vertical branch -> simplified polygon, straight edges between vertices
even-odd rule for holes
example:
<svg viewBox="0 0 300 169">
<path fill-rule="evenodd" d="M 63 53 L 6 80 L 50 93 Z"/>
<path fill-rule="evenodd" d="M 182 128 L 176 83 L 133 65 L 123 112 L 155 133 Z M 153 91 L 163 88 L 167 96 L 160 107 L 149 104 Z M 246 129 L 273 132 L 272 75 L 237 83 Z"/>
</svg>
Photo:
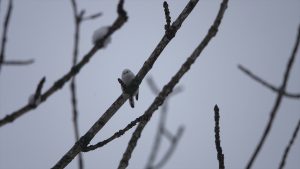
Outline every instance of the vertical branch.
<svg viewBox="0 0 300 169">
<path fill-rule="evenodd" d="M 76 65 L 77 63 L 78 57 L 79 41 L 79 37 L 81 18 L 82 15 L 79 15 L 78 13 L 77 4 L 75 0 L 71 0 L 71 1 L 73 12 L 75 26 L 74 39 L 74 43 L 73 58 L 72 67 Z M 75 135 L 75 141 L 78 141 L 80 137 L 78 119 L 78 114 L 77 101 L 76 86 L 75 75 L 71 80 L 70 86 L 71 94 L 71 100 L 73 115 L 73 124 Z M 84 168 L 83 159 L 82 153 L 79 153 L 78 160 L 78 167 L 79 169 L 83 169 Z"/>
<path fill-rule="evenodd" d="M 0 59 L 0 70 L 1 72 L 1 67 L 3 62 L 4 62 L 6 42 L 7 42 L 7 34 L 10 18 L 13 7 L 13 0 L 9 0 L 8 8 L 7 11 L 3 26 L 2 40 L 1 44 Z"/>
<path fill-rule="evenodd" d="M 300 120 L 299 120 L 295 129 L 294 130 L 292 137 L 289 142 L 289 143 L 286 148 L 282 157 L 280 164 L 279 169 L 283 169 L 288 155 L 289 151 L 295 140 L 297 136 L 298 130 L 299 132 L 300 124 Z"/>
<path fill-rule="evenodd" d="M 274 120 L 280 105 L 285 92 L 288 80 L 289 74 L 290 76 L 290 71 L 294 62 L 298 48 L 300 39 L 300 26 L 299 24 L 298 31 L 298 32 L 294 47 L 291 55 L 289 59 L 288 63 L 286 67 L 286 71 L 285 71 L 282 84 L 280 88 L 279 89 L 277 97 L 273 107 L 270 113 L 270 116 L 261 138 L 246 167 L 248 169 L 250 169 L 251 168 L 253 163 L 261 149 L 270 131 Z"/>
<path fill-rule="evenodd" d="M 165 0 L 163 3 L 163 4 L 165 16 L 166 21 L 165 30 L 166 32 L 170 29 L 171 23 L 170 10 L 169 12 L 168 4 Z"/>
<path fill-rule="evenodd" d="M 55 169 L 59 169 L 64 168 L 81 152 L 83 148 L 87 146 L 92 139 L 114 114 L 125 102 L 128 97 L 126 98 L 123 94 L 118 97 L 118 98 L 106 111 L 92 126 L 80 139 L 76 142 L 64 156 L 60 158 L 58 162 L 51 168 Z M 124 0 L 120 0 L 117 8 L 118 16 L 117 18 L 114 22 L 109 28 L 109 30 L 106 35 L 101 38 L 89 53 L 77 64 L 72 68 L 70 73 L 72 73 L 72 70 L 76 72 L 77 73 L 84 64 L 88 62 L 92 55 L 99 49 L 104 46 L 104 43 L 106 39 L 123 26 L 128 19 L 127 13 L 126 12 L 123 8 Z M 58 81 L 63 83 L 60 85 L 63 86 L 64 82 L 65 81 Z"/>
<path fill-rule="evenodd" d="M 214 114 L 215 124 L 215 130 L 214 128 L 215 134 L 215 142 L 217 153 L 217 157 L 219 164 L 219 169 L 225 169 L 224 160 L 224 153 L 223 155 L 222 150 L 220 138 L 220 130 L 219 121 L 220 117 L 219 113 L 219 109 L 217 105 L 216 104 L 214 108 L 215 116 Z"/>
</svg>

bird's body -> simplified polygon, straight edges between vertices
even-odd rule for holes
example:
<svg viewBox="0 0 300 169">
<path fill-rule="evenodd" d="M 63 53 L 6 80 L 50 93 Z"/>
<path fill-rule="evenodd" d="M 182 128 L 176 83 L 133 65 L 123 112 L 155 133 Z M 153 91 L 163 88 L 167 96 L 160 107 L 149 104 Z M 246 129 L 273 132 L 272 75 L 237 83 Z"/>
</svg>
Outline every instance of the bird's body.
<svg viewBox="0 0 300 169">
<path fill-rule="evenodd" d="M 129 86 L 132 81 L 133 80 L 135 76 L 133 72 L 132 72 L 128 69 L 124 69 L 122 73 L 122 74 L 121 78 L 123 82 L 126 85 L 124 86 Z M 138 100 L 139 89 L 137 89 L 132 96 L 129 97 L 130 106 L 133 108 L 134 108 L 134 101 L 133 97 L 135 96 L 136 100 Z M 122 88 L 123 92 L 124 92 L 123 86 Z"/>
</svg>

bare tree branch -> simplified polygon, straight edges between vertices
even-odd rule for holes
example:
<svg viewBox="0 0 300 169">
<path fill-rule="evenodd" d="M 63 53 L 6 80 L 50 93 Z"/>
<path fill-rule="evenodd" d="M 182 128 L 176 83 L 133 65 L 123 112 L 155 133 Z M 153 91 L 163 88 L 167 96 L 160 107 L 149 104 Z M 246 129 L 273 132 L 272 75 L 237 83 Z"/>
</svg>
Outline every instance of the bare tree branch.
<svg viewBox="0 0 300 169">
<path fill-rule="evenodd" d="M 77 4 L 75 0 L 71 0 L 72 9 L 73 11 L 73 15 L 75 26 L 74 39 L 73 58 L 72 66 L 74 66 L 77 64 L 78 56 L 79 42 L 79 38 L 81 19 L 83 14 L 84 14 L 83 10 L 82 12 L 78 14 L 78 9 Z M 73 124 L 75 137 L 75 141 L 78 141 L 80 136 L 79 130 L 78 117 L 77 99 L 76 88 L 76 84 L 75 75 L 71 80 L 70 86 L 71 96 L 71 101 L 73 116 Z M 84 168 L 84 164 L 83 157 L 82 153 L 79 153 L 78 158 L 78 167 L 79 169 L 83 169 Z"/>
<path fill-rule="evenodd" d="M 279 88 L 277 97 L 273 107 L 270 113 L 270 116 L 266 126 L 264 130 L 263 134 L 250 159 L 246 167 L 248 169 L 250 169 L 251 168 L 253 163 L 262 147 L 268 135 L 271 128 L 276 115 L 280 105 L 285 92 L 288 80 L 290 73 L 290 71 L 294 62 L 296 54 L 298 49 L 300 38 L 300 26 L 299 24 L 297 36 L 293 50 L 288 62 L 285 73 L 284 74 L 283 81 L 281 87 Z"/>
<path fill-rule="evenodd" d="M 6 60 L 1 63 L 0 64 L 10 66 L 18 65 L 16 66 L 23 65 L 28 65 L 34 63 L 34 59 L 31 59 L 27 60 Z"/>
<path fill-rule="evenodd" d="M 1 43 L 0 60 L 0 70 L 1 72 L 1 68 L 3 61 L 4 63 L 5 57 L 5 51 L 7 39 L 7 34 L 10 18 L 12 12 L 13 6 L 13 0 L 9 0 L 8 8 L 7 11 L 3 26 L 2 40 Z"/>
<path fill-rule="evenodd" d="M 242 65 L 238 65 L 238 68 L 243 72 L 253 79 L 269 89 L 277 93 L 279 92 L 279 89 L 271 84 L 267 82 L 261 78 L 252 73 L 252 72 L 243 66 Z M 300 97 L 300 93 L 296 94 L 291 93 L 287 93 L 285 90 L 283 95 L 290 98 L 294 98 L 299 99 Z"/>
<path fill-rule="evenodd" d="M 118 9 L 119 14 L 117 19 L 114 22 L 105 36 L 101 39 L 98 42 L 83 58 L 79 63 L 72 67 L 70 71 L 68 72 L 59 79 L 41 96 L 41 101 L 43 102 L 54 93 L 63 87 L 65 83 L 69 81 L 73 76 L 77 75 L 84 65 L 86 65 L 92 57 L 97 51 L 103 47 L 104 43 L 108 37 L 112 35 L 115 31 L 122 27 L 123 25 L 127 20 L 127 16 L 126 12 L 122 11 L 123 10 Z M 34 109 L 28 104 L 18 110 L 8 115 L 7 115 L 2 119 L 0 119 L 0 127 L 4 125 L 12 122 L 27 112 Z"/>
<path fill-rule="evenodd" d="M 215 117 L 215 142 L 217 153 L 217 157 L 219 164 L 219 169 L 225 169 L 224 160 L 224 153 L 223 155 L 222 150 L 220 136 L 220 131 L 219 120 L 220 118 L 219 109 L 217 105 L 215 105 L 214 110 L 215 114 L 214 119 Z"/>
<path fill-rule="evenodd" d="M 170 29 L 171 20 L 170 13 L 168 6 L 168 4 L 165 0 L 163 3 L 163 4 L 165 16 L 166 22 L 165 28 L 166 32 Z"/>
<path fill-rule="evenodd" d="M 84 148 L 88 145 L 91 140 L 102 128 L 109 120 L 115 113 L 125 102 L 128 98 L 129 95 L 121 94 L 118 98 L 104 113 L 93 125 L 86 134 L 81 137 L 73 146 L 58 162 L 53 168 L 63 168 L 70 163 L 77 154 Z M 146 75 L 150 70 L 157 59 L 165 47 L 166 47 L 173 37 L 171 37 L 165 34 L 159 43 L 150 56 L 146 61 L 131 83 L 128 87 L 128 90 L 124 93 L 134 93 Z M 183 22 L 191 12 L 198 1 L 190 1 L 172 25 L 173 29 L 172 30 L 174 36 L 180 28 Z M 121 0 L 118 6 L 118 13 L 127 15 L 125 11 L 122 7 L 123 1 Z"/>
<path fill-rule="evenodd" d="M 41 95 L 42 89 L 46 79 L 47 78 L 43 77 L 38 84 L 34 94 L 31 97 L 30 95 L 29 102 L 30 106 L 34 108 L 37 107 L 40 102 L 41 98 Z"/>
<path fill-rule="evenodd" d="M 150 155 L 148 161 L 146 165 L 146 169 L 155 168 L 153 165 L 158 153 L 159 148 L 161 143 L 162 137 L 162 136 L 166 136 L 167 138 L 166 131 L 167 129 L 165 128 L 166 124 L 167 111 L 168 103 L 167 105 L 169 96 L 162 106 L 161 110 L 160 115 L 159 123 L 153 146 L 151 150 Z M 150 77 L 146 79 L 150 88 L 155 95 L 158 95 L 160 90 L 159 89 L 155 83 L 152 77 Z M 176 136 L 175 138 L 172 137 L 170 141 L 171 143 L 171 145 L 169 149 L 165 155 L 166 156 L 168 155 L 168 158 L 166 158 L 167 160 L 172 155 L 167 153 L 172 152 L 175 150 L 169 150 L 172 149 L 176 147 L 176 145 L 174 145 L 174 140 L 177 140 Z M 178 85 L 170 95 L 174 95 L 182 91 L 182 87 Z M 162 166 L 167 162 L 162 160 L 165 158 L 165 157 L 161 159 L 161 160 L 157 165 L 156 167 L 158 167 Z M 182 128 L 184 127 L 182 126 L 181 126 Z M 161 164 L 163 165 L 158 165 Z"/>
<path fill-rule="evenodd" d="M 10 61 L 5 60 L 5 51 L 7 39 L 8 26 L 9 26 L 10 19 L 13 8 L 13 0 L 9 0 L 8 8 L 7 11 L 4 23 L 3 24 L 3 28 L 2 39 L 0 53 L 0 72 L 3 65 L 10 66 L 19 66 L 32 64 L 34 61 L 33 59 L 27 60 L 8 60 Z"/>
<path fill-rule="evenodd" d="M 177 133 L 173 138 L 173 142 L 172 140 L 171 144 L 169 148 L 165 154 L 161 159 L 156 165 L 149 168 L 150 169 L 158 169 L 163 167 L 170 158 L 173 153 L 175 150 L 182 135 L 184 131 L 184 127 L 182 126 L 180 126 L 177 131 Z"/>
<path fill-rule="evenodd" d="M 103 15 L 102 14 L 101 12 L 98 13 L 96 13 L 88 16 L 82 17 L 81 21 L 82 20 L 83 21 L 92 20 L 97 18 Z"/>
<path fill-rule="evenodd" d="M 300 118 L 295 129 L 294 130 L 292 137 L 289 142 L 289 143 L 285 149 L 285 150 L 280 163 L 279 169 L 283 169 L 286 162 L 286 161 L 289 151 L 293 144 L 297 136 L 298 130 L 299 132 L 300 124 Z"/>
<path fill-rule="evenodd" d="M 225 11 L 227 7 L 228 0 L 223 0 L 216 18 L 213 24 L 210 28 L 207 34 L 203 40 L 193 52 L 191 55 L 181 67 L 179 70 L 164 87 L 163 89 L 153 102 L 145 112 L 144 114 L 149 116 L 149 118 L 145 121 L 140 122 L 133 134 L 128 144 L 126 151 L 125 151 L 121 160 L 118 167 L 120 169 L 125 169 L 128 165 L 128 161 L 130 160 L 131 156 L 132 153 L 136 146 L 138 139 L 139 139 L 144 128 L 147 124 L 151 118 L 152 114 L 158 109 L 158 107 L 162 105 L 166 98 L 172 91 L 172 90 L 186 72 L 187 72 L 203 50 L 210 41 L 216 34 L 218 31 L 219 26 L 221 22 Z M 191 1 L 190 2 L 196 3 L 199 1 Z"/>
</svg>

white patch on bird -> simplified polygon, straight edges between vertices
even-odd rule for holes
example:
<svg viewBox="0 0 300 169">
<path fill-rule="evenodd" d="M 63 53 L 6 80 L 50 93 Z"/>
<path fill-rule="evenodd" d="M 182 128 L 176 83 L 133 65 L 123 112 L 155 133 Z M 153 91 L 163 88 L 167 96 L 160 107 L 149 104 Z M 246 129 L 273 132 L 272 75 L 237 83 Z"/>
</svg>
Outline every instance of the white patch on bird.
<svg viewBox="0 0 300 169">
<path fill-rule="evenodd" d="M 128 86 L 129 86 L 132 81 L 135 77 L 135 75 L 132 71 L 128 69 L 124 69 L 122 73 L 121 78 L 125 85 Z M 139 90 L 138 88 L 134 93 L 129 99 L 130 105 L 133 109 L 134 105 L 134 101 L 133 97 L 135 96 L 136 100 L 138 100 Z"/>
<path fill-rule="evenodd" d="M 92 38 L 92 42 L 95 46 L 108 32 L 109 28 L 108 26 L 104 26 L 102 27 L 101 27 L 94 31 Z M 111 41 L 111 37 L 108 37 L 105 41 L 103 45 L 104 49 Z"/>
</svg>

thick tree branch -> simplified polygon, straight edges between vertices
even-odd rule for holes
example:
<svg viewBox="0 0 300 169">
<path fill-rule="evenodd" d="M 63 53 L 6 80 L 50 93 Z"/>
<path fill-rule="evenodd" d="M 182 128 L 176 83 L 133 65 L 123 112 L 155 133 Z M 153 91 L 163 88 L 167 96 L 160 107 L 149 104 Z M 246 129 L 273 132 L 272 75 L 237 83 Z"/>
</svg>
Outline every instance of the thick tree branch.
<svg viewBox="0 0 300 169">
<path fill-rule="evenodd" d="M 292 137 L 289 142 L 289 143 L 285 149 L 285 150 L 280 163 L 279 169 L 283 169 L 286 162 L 287 157 L 291 147 L 292 147 L 293 144 L 297 136 L 298 130 L 299 132 L 300 124 L 300 118 L 295 129 L 294 130 Z"/>
<path fill-rule="evenodd" d="M 122 27 L 123 25 L 127 20 L 127 15 L 121 10 L 117 10 L 120 11 L 120 12 L 117 19 L 114 22 L 105 36 L 101 39 L 98 42 L 83 58 L 80 62 L 71 68 L 70 71 L 63 76 L 54 83 L 41 97 L 41 102 L 43 102 L 54 93 L 63 87 L 65 83 L 69 81 L 73 76 L 77 75 L 82 68 L 87 64 L 97 51 L 103 47 L 104 43 L 108 37 L 112 35 L 115 31 Z M 2 119 L 0 119 L 0 127 L 4 125 L 12 122 L 16 119 L 33 109 L 29 104 L 27 104 L 18 110 L 8 115 Z M 119 2 L 123 2 L 122 0 Z"/>
<path fill-rule="evenodd" d="M 252 72 L 243 66 L 242 65 L 238 65 L 238 68 L 243 72 L 253 79 L 269 89 L 277 93 L 279 92 L 279 89 L 271 84 L 267 82 L 261 78 L 252 73 Z M 294 98 L 299 99 L 300 97 L 300 93 L 297 94 L 289 93 L 285 91 L 284 92 L 284 96 L 291 98 Z"/>
<path fill-rule="evenodd" d="M 217 153 L 217 157 L 219 164 L 219 169 L 225 169 L 224 160 L 224 153 L 223 155 L 222 150 L 220 136 L 220 131 L 219 120 L 220 118 L 219 109 L 217 105 L 215 105 L 214 110 L 215 114 L 214 119 L 215 117 L 215 130 L 214 128 L 215 134 L 215 142 Z"/>
<path fill-rule="evenodd" d="M 263 145 L 269 133 L 278 110 L 285 92 L 287 84 L 291 69 L 295 59 L 299 44 L 300 38 L 300 26 L 299 24 L 297 36 L 293 50 L 288 62 L 287 67 L 286 65 L 286 70 L 284 74 L 283 81 L 281 86 L 279 89 L 276 100 L 272 109 L 270 113 L 270 116 L 266 126 L 264 130 L 263 134 L 250 159 L 246 167 L 248 169 L 250 169 L 257 156 Z"/>
<path fill-rule="evenodd" d="M 131 155 L 136 146 L 137 142 L 140 137 L 143 130 L 149 121 L 152 115 L 158 108 L 158 107 L 162 105 L 166 98 L 172 91 L 175 86 L 186 72 L 187 72 L 203 50 L 214 36 L 215 36 L 218 31 L 218 29 L 224 15 L 224 13 L 227 8 L 227 6 L 228 0 L 223 0 L 220 7 L 218 14 L 213 24 L 209 30 L 208 33 L 203 40 L 194 51 L 191 55 L 181 67 L 179 70 L 164 87 L 163 89 L 150 106 L 145 112 L 144 114 L 149 116 L 146 121 L 144 121 L 140 122 L 133 134 L 128 144 L 126 151 L 125 151 L 121 160 L 118 167 L 120 169 L 125 169 L 128 165 L 128 163 L 131 157 Z M 196 3 L 199 1 L 193 1 Z"/>
<path fill-rule="evenodd" d="M 0 58 L 0 70 L 1 72 L 1 68 L 3 61 L 4 63 L 5 57 L 5 51 L 7 39 L 7 34 L 10 18 L 12 12 L 13 6 L 13 0 L 9 0 L 8 8 L 7 11 L 5 19 L 3 25 L 3 29 L 1 45 Z"/>
<path fill-rule="evenodd" d="M 128 95 L 121 94 L 118 98 L 104 113 L 93 125 L 86 134 L 81 137 L 78 142 L 76 142 L 74 146 L 63 156 L 53 168 L 63 168 L 70 163 L 77 154 L 84 148 L 88 145 L 91 140 L 102 128 L 109 120 L 115 113 L 125 102 L 128 98 Z M 128 91 L 125 93 L 134 93 L 146 75 L 150 70 L 157 59 L 163 50 L 168 44 L 172 39 L 165 34 L 159 43 L 150 56 L 146 61 L 131 83 L 128 87 Z M 174 29 L 175 34 L 181 26 L 183 22 L 193 9 L 198 1 L 193 1 L 191 0 L 181 13 L 176 20 L 172 25 Z M 126 13 L 122 7 L 123 1 L 120 1 L 118 8 L 118 14 L 122 14 Z"/>
</svg>

